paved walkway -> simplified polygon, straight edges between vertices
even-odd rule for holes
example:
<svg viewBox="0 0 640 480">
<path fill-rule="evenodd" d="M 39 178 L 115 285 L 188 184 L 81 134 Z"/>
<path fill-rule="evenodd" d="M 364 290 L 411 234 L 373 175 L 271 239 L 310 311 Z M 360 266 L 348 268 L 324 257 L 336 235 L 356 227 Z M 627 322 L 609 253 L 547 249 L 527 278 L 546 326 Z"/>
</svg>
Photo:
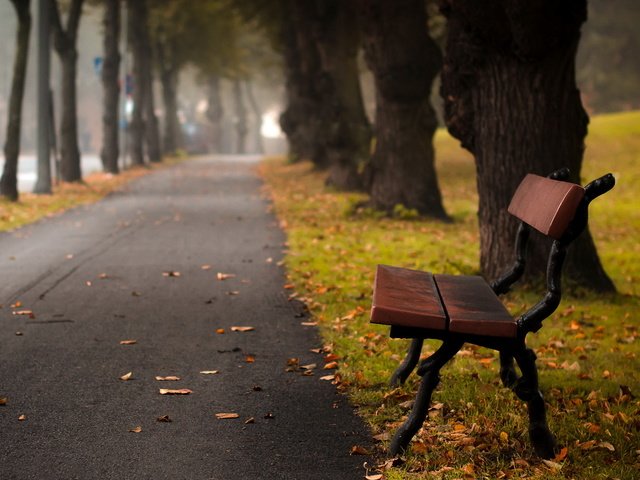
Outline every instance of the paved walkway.
<svg viewBox="0 0 640 480">
<path fill-rule="evenodd" d="M 356 479 L 364 476 L 361 466 L 366 457 L 349 455 L 352 445 L 368 445 L 365 427 L 330 382 L 320 380 L 321 369 L 313 377 L 286 371 L 288 358 L 299 358 L 300 364 L 323 363 L 320 355 L 309 350 L 321 344 L 313 327 L 303 326 L 300 306 L 288 301 L 280 261 L 285 238 L 260 195 L 260 181 L 253 172 L 256 160 L 206 157 L 149 175 L 94 206 L 77 209 L 11 233 L 0 234 L 0 381 L 0 396 L 9 399 L 0 409 L 0 479 Z M 192 390 L 190 395 L 159 395 L 160 388 Z M 215 413 L 238 413 L 238 419 L 216 419 Z M 180 376 L 180 381 L 156 381 L 155 376 Z M 232 332 L 231 326 L 253 326 L 254 331 Z M 221 281 L 218 272 L 236 275 Z M 121 345 L 122 340 L 136 340 L 134 345 Z M 30 309 L 33 315 L 13 313 Z M 119 378 L 132 371 L 129 381 Z M 156 420 L 167 415 L 171 423 Z"/>
</svg>

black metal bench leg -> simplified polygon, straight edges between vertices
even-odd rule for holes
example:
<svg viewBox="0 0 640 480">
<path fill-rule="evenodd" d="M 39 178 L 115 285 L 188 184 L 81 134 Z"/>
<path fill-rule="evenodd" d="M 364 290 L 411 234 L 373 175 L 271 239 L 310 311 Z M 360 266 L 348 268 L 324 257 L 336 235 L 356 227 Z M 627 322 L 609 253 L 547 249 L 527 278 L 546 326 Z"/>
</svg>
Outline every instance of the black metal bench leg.
<svg viewBox="0 0 640 480">
<path fill-rule="evenodd" d="M 407 420 L 401 425 L 391 441 L 390 450 L 390 455 L 395 456 L 403 452 L 407 447 L 413 437 L 421 427 L 426 417 L 431 400 L 432 393 L 439 383 L 439 370 L 462 348 L 463 342 L 451 342 L 445 341 L 435 353 L 422 362 L 417 373 L 423 377 L 411 412 Z"/>
<path fill-rule="evenodd" d="M 501 351 L 500 354 L 500 377 L 504 386 L 508 388 L 512 388 L 516 383 L 518 379 L 517 374 L 515 370 L 513 354 Z"/>
<path fill-rule="evenodd" d="M 546 410 L 544 400 L 538 386 L 538 377 L 537 368 L 535 364 L 536 356 L 532 349 L 523 349 L 522 351 L 515 353 L 515 357 L 522 373 L 522 378 L 517 381 L 514 387 L 514 391 L 519 398 L 527 402 L 529 421 L 529 436 L 537 455 L 546 459 L 553 458 L 555 454 L 556 444 L 555 438 L 549 429 L 546 419 Z"/>
<path fill-rule="evenodd" d="M 402 362 L 390 378 L 390 386 L 397 386 L 403 384 L 418 363 L 423 345 L 423 338 L 416 338 L 412 340 L 406 355 Z"/>
</svg>

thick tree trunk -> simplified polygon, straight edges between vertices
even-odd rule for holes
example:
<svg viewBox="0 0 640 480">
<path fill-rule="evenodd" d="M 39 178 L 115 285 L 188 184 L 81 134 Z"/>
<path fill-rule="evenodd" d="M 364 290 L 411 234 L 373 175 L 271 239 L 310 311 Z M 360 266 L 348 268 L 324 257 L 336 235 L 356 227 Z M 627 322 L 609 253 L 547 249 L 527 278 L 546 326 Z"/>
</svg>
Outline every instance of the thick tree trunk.
<svg viewBox="0 0 640 480">
<path fill-rule="evenodd" d="M 254 125 L 253 133 L 255 141 L 255 153 L 264 154 L 264 147 L 261 130 L 262 124 L 262 112 L 253 92 L 252 82 L 248 81 L 244 81 L 246 96 L 255 120 Z"/>
<path fill-rule="evenodd" d="M 141 42 L 140 49 L 142 65 L 142 87 L 146 92 L 144 99 L 144 118 L 145 126 L 144 131 L 148 157 L 150 162 L 155 163 L 160 162 L 162 158 L 160 140 L 159 123 L 155 111 L 155 99 L 153 85 L 153 74 L 154 54 L 150 39 L 149 20 L 148 0 L 136 0 L 139 5 L 139 21 L 138 28 L 141 30 L 139 38 Z"/>
<path fill-rule="evenodd" d="M 236 130 L 236 146 L 235 153 L 240 154 L 246 153 L 246 137 L 248 133 L 247 120 L 247 113 L 243 97 L 241 85 L 242 85 L 240 80 L 236 79 L 233 83 L 233 90 L 235 110 L 235 116 L 234 123 Z"/>
<path fill-rule="evenodd" d="M 443 207 L 435 170 L 432 140 L 437 124 L 435 113 L 429 102 L 431 85 L 441 66 L 441 53 L 434 41 L 428 36 L 424 0 L 400 0 L 392 2 L 383 0 L 359 0 L 359 6 L 366 58 L 375 78 L 377 104 L 374 132 L 376 147 L 368 168 L 371 202 L 374 208 L 392 212 L 397 205 L 416 210 L 421 214 L 443 219 L 448 218 Z"/>
<path fill-rule="evenodd" d="M 178 102 L 177 98 L 179 71 L 172 65 L 170 52 L 171 46 L 166 47 L 161 42 L 157 42 L 158 63 L 162 88 L 163 101 L 165 116 L 164 121 L 163 152 L 166 154 L 173 154 L 183 147 L 182 138 L 178 116 Z"/>
<path fill-rule="evenodd" d="M 322 101 L 321 120 L 325 137 L 327 159 L 317 161 L 329 165 L 327 184 L 343 190 L 353 190 L 363 188 L 362 180 L 358 170 L 368 161 L 371 135 L 370 127 L 365 113 L 360 86 L 357 58 L 359 42 L 358 28 L 355 24 L 355 14 L 352 3 L 339 0 L 315 0 L 317 20 L 313 31 L 321 62 L 322 74 L 318 82 Z"/>
<path fill-rule="evenodd" d="M 144 85 L 144 57 L 149 54 L 144 49 L 144 41 L 141 37 L 143 28 L 141 25 L 146 25 L 146 20 L 144 20 L 144 14 L 143 1 L 137 0 L 127 0 L 128 20 L 128 35 L 133 55 L 132 80 L 133 84 L 133 90 L 132 94 L 133 106 L 129 128 L 130 141 L 129 146 L 131 158 L 131 165 L 138 166 L 144 165 L 144 144 L 145 134 L 144 111 L 146 101 L 145 97 L 147 92 Z"/>
<path fill-rule="evenodd" d="M 16 49 L 13 70 L 13 74 L 9 104 L 6 137 L 4 148 L 5 163 L 0 181 L 0 194 L 13 201 L 18 200 L 19 195 L 17 187 L 17 175 L 18 159 L 20 151 L 20 141 L 22 117 L 22 108 L 26 78 L 30 31 L 31 27 L 30 0 L 12 0 L 18 20 L 18 26 L 16 36 Z"/>
<path fill-rule="evenodd" d="M 473 0 L 446 3 L 444 11 L 450 19 L 442 91 L 445 101 L 445 116 L 450 132 L 475 155 L 479 201 L 479 221 L 481 248 L 481 268 L 483 275 L 490 279 L 496 278 L 514 261 L 513 245 L 517 223 L 505 210 L 520 180 L 529 172 L 545 175 L 565 165 L 572 170 L 572 181 L 579 183 L 588 117 L 582 106 L 575 80 L 575 58 L 581 24 L 586 18 L 586 1 L 582 0 L 560 3 L 548 0 L 532 4 L 524 2 L 506 9 L 498 2 L 482 6 Z M 613 290 L 613 285 L 602 268 L 588 230 L 574 244 L 566 265 L 569 277 L 582 285 L 603 290 Z M 546 242 L 537 237 L 531 246 L 527 272 L 530 277 L 543 274 L 548 253 Z"/>
<path fill-rule="evenodd" d="M 61 80 L 61 115 L 60 138 L 61 165 L 60 172 L 62 181 L 69 182 L 80 182 L 82 179 L 80 159 L 81 160 L 78 143 L 77 104 L 77 93 L 76 86 L 78 53 L 76 48 L 77 36 L 84 0 L 72 0 L 69 9 L 66 28 L 63 28 L 58 8 L 58 4 L 55 0 L 51 0 L 53 4 L 53 25 L 54 45 L 62 63 Z"/>
<path fill-rule="evenodd" d="M 212 145 L 212 151 L 218 153 L 222 153 L 223 126 L 222 123 L 224 112 L 220 91 L 220 78 L 216 76 L 212 76 L 209 80 L 208 89 L 208 107 L 206 115 L 212 127 L 211 141 Z"/>
<path fill-rule="evenodd" d="M 287 107 L 280 119 L 281 128 L 289 139 L 291 160 L 311 159 L 318 168 L 326 168 L 326 143 L 319 116 L 322 105 L 318 84 L 320 73 L 320 63 L 319 54 L 312 35 L 313 19 L 315 12 L 314 0 L 289 0 L 288 9 L 289 17 L 282 26 L 282 43 L 284 47 L 285 70 L 287 97 Z"/>
<path fill-rule="evenodd" d="M 102 68 L 103 100 L 103 115 L 102 119 L 103 129 L 103 145 L 100 153 L 104 172 L 115 174 L 119 173 L 118 161 L 119 153 L 119 114 L 118 116 L 120 91 L 119 82 L 119 69 L 120 61 L 119 44 L 121 16 L 120 11 L 120 0 L 105 0 L 103 24 L 104 28 L 104 60 Z"/>
<path fill-rule="evenodd" d="M 77 109 L 77 92 L 76 88 L 77 68 L 77 60 L 78 54 L 76 48 L 72 48 L 61 54 L 62 65 L 61 100 L 62 106 L 60 132 L 60 143 L 61 163 L 60 172 L 62 181 L 69 182 L 80 182 L 82 178 L 80 162 L 80 153 L 78 145 L 78 129 L 76 107 Z"/>
</svg>

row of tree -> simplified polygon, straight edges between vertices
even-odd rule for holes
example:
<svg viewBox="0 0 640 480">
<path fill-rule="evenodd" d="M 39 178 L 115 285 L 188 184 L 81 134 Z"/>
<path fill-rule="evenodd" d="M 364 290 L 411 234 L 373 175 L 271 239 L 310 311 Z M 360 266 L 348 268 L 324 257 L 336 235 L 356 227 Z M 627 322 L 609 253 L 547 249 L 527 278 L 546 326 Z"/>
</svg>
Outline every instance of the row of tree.
<svg viewBox="0 0 640 480">
<path fill-rule="evenodd" d="M 529 172 L 545 175 L 565 165 L 571 169 L 573 182 L 579 183 L 588 120 L 575 81 L 575 61 L 581 26 L 587 18 L 586 0 L 487 1 L 465 0 L 439 0 L 438 7 L 447 20 L 445 56 L 428 34 L 427 5 L 435 3 L 423 0 L 281 0 L 277 2 L 262 0 L 241 9 L 246 17 L 258 17 L 283 55 L 285 66 L 287 106 L 280 121 L 290 143 L 292 158 L 308 158 L 319 168 L 328 168 L 328 183 L 342 189 L 362 188 L 370 194 L 371 206 L 390 212 L 399 204 L 429 216 L 446 219 L 434 165 L 432 138 L 438 122 L 429 101 L 433 80 L 442 68 L 441 94 L 445 104 L 445 122 L 450 132 L 474 155 L 477 171 L 482 273 L 494 279 L 512 262 L 512 245 L 517 223 L 504 211 L 520 180 Z M 577 242 L 567 263 L 569 277 L 580 284 L 601 290 L 615 289 L 602 267 L 588 230 Z M 362 45 L 367 63 L 375 79 L 376 110 L 374 126 L 370 129 L 364 114 L 358 82 L 357 51 Z M 536 239 L 530 273 L 542 273 L 546 260 L 544 240 Z M 371 133 L 374 147 L 370 155 Z"/>
<path fill-rule="evenodd" d="M 103 58 L 101 72 L 103 91 L 103 142 L 100 154 L 105 172 L 119 173 L 121 115 L 120 99 L 123 86 L 131 94 L 133 107 L 128 126 L 128 153 L 132 166 L 161 161 L 163 155 L 179 151 L 183 146 L 178 100 L 180 73 L 192 65 L 209 91 L 209 118 L 214 134 L 222 132 L 222 106 L 219 81 L 224 77 L 232 82 L 237 114 L 237 150 L 243 151 L 247 133 L 247 110 L 244 104 L 246 97 L 254 115 L 260 116 L 249 82 L 249 61 L 264 51 L 260 40 L 250 33 L 241 33 L 239 19 L 226 0 L 199 2 L 184 0 L 40 0 L 47 2 L 51 13 L 51 39 L 61 64 L 60 95 L 61 112 L 58 143 L 60 147 L 60 180 L 67 182 L 82 181 L 81 158 L 78 140 L 77 93 L 78 34 L 84 8 L 88 6 L 101 9 L 103 13 Z M 20 147 L 21 112 L 25 86 L 31 26 L 31 0 L 11 0 L 17 15 L 16 51 L 5 147 L 5 164 L 0 187 L 0 194 L 14 201 L 18 199 L 17 170 Z M 125 28 L 132 60 L 132 72 L 126 86 L 121 84 L 121 62 L 120 39 Z M 154 80 L 161 85 L 163 105 L 163 133 L 159 131 L 159 121 L 153 91 Z M 126 25 L 122 22 L 126 8 Z"/>
</svg>

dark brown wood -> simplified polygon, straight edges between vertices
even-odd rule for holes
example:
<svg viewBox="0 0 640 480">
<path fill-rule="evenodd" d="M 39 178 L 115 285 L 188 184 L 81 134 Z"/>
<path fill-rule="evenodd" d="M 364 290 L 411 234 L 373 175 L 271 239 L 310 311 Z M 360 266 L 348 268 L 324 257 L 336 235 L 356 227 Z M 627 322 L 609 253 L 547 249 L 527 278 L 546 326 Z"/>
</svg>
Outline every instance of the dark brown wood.
<svg viewBox="0 0 640 480">
<path fill-rule="evenodd" d="M 508 208 L 508 212 L 544 234 L 556 239 L 560 238 L 573 218 L 580 202 L 584 196 L 584 188 L 572 183 L 554 180 L 529 173 L 520 184 L 515 193 Z"/>
<path fill-rule="evenodd" d="M 447 318 L 441 303 L 433 278 L 431 273 L 383 265 L 378 265 L 375 278 L 371 322 L 381 324 L 447 330 Z"/>
<path fill-rule="evenodd" d="M 513 338 L 517 336 L 517 325 L 515 320 L 506 309 L 488 284 L 482 277 L 475 276 L 434 275 L 434 278 L 449 319 L 449 331 L 458 333 Z"/>
</svg>

